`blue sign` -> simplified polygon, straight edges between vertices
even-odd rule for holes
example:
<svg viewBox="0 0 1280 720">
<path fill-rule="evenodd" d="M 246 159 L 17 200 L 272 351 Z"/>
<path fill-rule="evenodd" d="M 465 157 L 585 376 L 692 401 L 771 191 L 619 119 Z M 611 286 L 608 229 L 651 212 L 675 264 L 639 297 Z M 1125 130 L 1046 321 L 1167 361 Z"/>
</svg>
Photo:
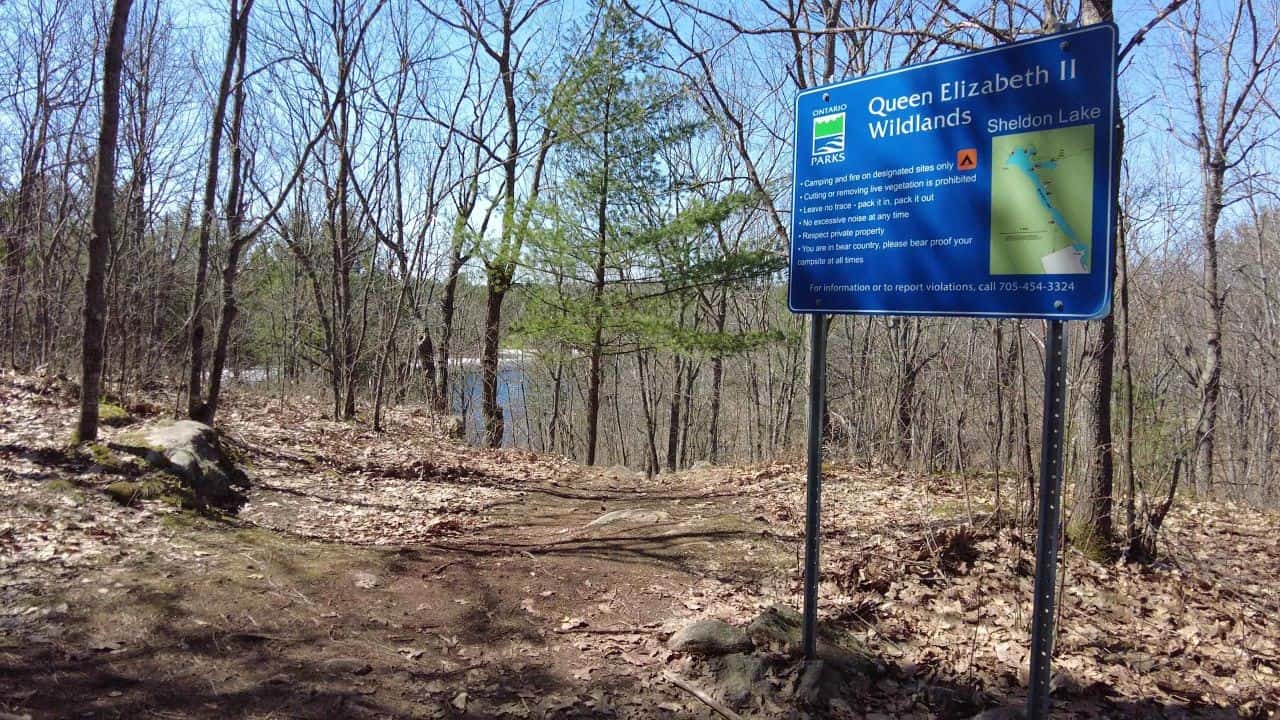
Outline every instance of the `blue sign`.
<svg viewBox="0 0 1280 720">
<path fill-rule="evenodd" d="M 794 312 L 947 315 L 1089 319 L 1105 316 L 1110 310 L 1114 218 L 1112 156 L 1116 116 L 1116 27 L 1101 24 L 943 60 L 907 67 L 801 92 L 796 98 L 795 159 L 791 233 L 789 307 Z"/>
</svg>

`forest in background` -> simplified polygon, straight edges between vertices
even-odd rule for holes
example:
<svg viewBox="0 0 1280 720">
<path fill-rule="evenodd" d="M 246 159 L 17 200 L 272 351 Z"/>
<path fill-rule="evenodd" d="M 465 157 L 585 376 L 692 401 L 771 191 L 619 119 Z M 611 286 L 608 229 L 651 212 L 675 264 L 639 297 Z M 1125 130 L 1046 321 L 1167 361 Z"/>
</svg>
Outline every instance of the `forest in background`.
<svg viewBox="0 0 1280 720">
<path fill-rule="evenodd" d="M 798 454 L 805 427 L 805 320 L 786 311 L 791 105 L 797 89 L 1036 35 L 1065 21 L 1110 19 L 1110 3 L 914 0 L 733 3 L 365 0 L 232 0 L 227 4 L 19 0 L 0 7 L 6 85 L 0 96 L 0 233 L 3 237 L 0 352 L 11 367 L 80 376 L 87 317 L 101 322 L 101 390 L 119 401 L 155 388 L 183 390 L 177 413 L 214 423 L 224 381 L 261 376 L 272 393 L 325 394 L 333 416 L 380 425 L 386 405 L 427 402 L 446 414 L 476 401 L 484 439 L 652 473 L 711 463 L 754 463 Z M 1146 552 L 1177 491 L 1274 504 L 1280 490 L 1276 275 L 1280 252 L 1274 168 L 1280 8 L 1274 0 L 1178 1 L 1123 9 L 1121 24 L 1123 136 L 1115 309 L 1109 320 L 1072 324 L 1067 466 L 1075 489 L 1069 516 L 1090 537 L 1126 537 L 1132 552 Z M 856 463 L 954 473 L 994 487 L 997 513 L 1030 514 L 1038 443 L 1044 324 L 1037 321 L 835 317 L 829 326 L 829 453 Z M 516 365 L 524 382 L 518 405 L 500 406 L 502 368 Z M 119 124 L 108 156 L 103 144 L 112 114 Z"/>
</svg>

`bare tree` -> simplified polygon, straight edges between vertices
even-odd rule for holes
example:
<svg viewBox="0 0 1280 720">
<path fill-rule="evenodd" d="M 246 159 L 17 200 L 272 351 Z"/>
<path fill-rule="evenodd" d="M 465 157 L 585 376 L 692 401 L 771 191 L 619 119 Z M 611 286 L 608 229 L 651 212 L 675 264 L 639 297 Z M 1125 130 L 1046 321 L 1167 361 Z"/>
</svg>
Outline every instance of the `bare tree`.
<svg viewBox="0 0 1280 720">
<path fill-rule="evenodd" d="M 1196 452 L 1194 468 L 1197 487 L 1206 491 L 1214 485 L 1215 456 L 1222 384 L 1224 308 L 1226 291 L 1221 282 L 1219 225 L 1225 208 L 1240 200 L 1250 178 L 1245 162 L 1266 145 L 1275 127 L 1276 110 L 1273 93 L 1280 70 L 1280 24 L 1275 3 L 1240 0 L 1226 17 L 1216 17 L 1216 4 L 1207 10 L 1202 0 L 1194 0 L 1189 15 L 1177 19 L 1186 55 L 1176 66 L 1185 79 L 1192 111 L 1192 130 L 1179 138 L 1198 154 L 1201 194 L 1199 229 L 1202 258 L 1201 290 L 1205 316 L 1205 329 L 1197 385 L 1201 400 L 1195 436 Z"/>
<path fill-rule="evenodd" d="M 467 35 L 477 53 L 493 64 L 493 75 L 499 90 L 498 104 L 503 121 L 502 139 L 476 138 L 499 168 L 501 224 L 496 242 L 479 244 L 486 280 L 485 312 L 481 362 L 482 411 L 487 445 L 500 447 L 505 434 L 503 411 L 498 402 L 498 374 L 503 305 L 514 284 L 532 212 L 538 201 L 546 160 L 554 141 L 552 130 L 536 109 L 531 113 L 524 98 L 527 63 L 535 62 L 526 53 L 537 34 L 535 19 L 550 0 L 534 0 L 525 4 L 517 0 L 499 0 L 493 3 L 477 3 L 455 0 L 456 18 L 428 8 L 441 22 Z M 531 131 L 536 140 L 530 145 L 527 134 Z"/>
<path fill-rule="evenodd" d="M 97 58 L 100 44 L 92 10 L 80 2 L 25 1 L 0 5 L 0 72 L 13 79 L 13 85 L 0 96 L 0 112 L 10 133 L 4 139 L 0 165 L 11 163 L 16 173 L 16 189 L 0 206 L 0 344 L 10 366 L 24 368 L 46 363 L 64 366 L 61 339 L 75 322 L 65 308 L 74 279 L 61 260 L 78 256 L 79 232 L 73 234 L 67 216 L 81 213 L 84 196 L 79 187 L 81 147 L 91 144 L 82 128 L 91 121 L 89 107 L 97 97 Z M 91 167 L 82 173 L 92 177 Z"/>
<path fill-rule="evenodd" d="M 98 406 L 102 373 L 105 326 L 105 277 L 113 230 L 115 191 L 115 165 L 119 123 L 120 89 L 127 28 L 132 0 L 114 0 L 103 61 L 102 114 L 100 124 L 91 221 L 92 229 L 89 244 L 89 264 L 85 282 L 84 325 L 82 356 L 81 404 L 76 436 L 79 441 L 96 440 L 98 433 Z"/>
<path fill-rule="evenodd" d="M 204 404 L 202 391 L 207 283 L 211 240 L 216 224 L 216 198 L 226 112 L 237 61 L 247 32 L 248 14 L 253 0 L 230 0 L 229 6 L 227 42 L 219 85 L 214 98 L 214 107 L 211 120 L 205 182 L 201 208 L 195 278 L 188 322 L 189 351 L 187 392 L 188 396 L 188 416 L 197 420 L 209 420 L 209 408 Z"/>
</svg>

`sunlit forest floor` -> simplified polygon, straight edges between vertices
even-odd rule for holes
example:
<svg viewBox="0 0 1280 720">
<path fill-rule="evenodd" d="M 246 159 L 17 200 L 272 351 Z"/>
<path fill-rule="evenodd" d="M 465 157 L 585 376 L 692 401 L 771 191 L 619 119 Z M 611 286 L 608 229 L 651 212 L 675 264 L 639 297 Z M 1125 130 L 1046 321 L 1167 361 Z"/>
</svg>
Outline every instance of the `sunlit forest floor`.
<svg viewBox="0 0 1280 720">
<path fill-rule="evenodd" d="M 323 401 L 234 395 L 219 423 L 253 478 L 248 503 L 235 518 L 201 515 L 154 500 L 123 507 L 102 491 L 128 469 L 109 453 L 69 449 L 75 390 L 56 380 L 4 374 L 0 384 L 0 718 L 409 718 L 452 717 L 715 718 L 717 713 L 669 677 L 717 696 L 706 660 L 668 651 L 667 638 L 697 618 L 715 617 L 741 627 L 771 604 L 799 605 L 804 485 L 802 464 L 700 469 L 652 479 L 620 468 L 592 470 L 552 456 L 466 448 L 448 440 L 429 413 L 404 408 L 390 412 L 386 432 L 324 419 Z M 825 623 L 862 641 L 874 667 L 820 711 L 804 711 L 793 696 L 800 665 L 784 657 L 767 663 L 742 717 L 999 717 L 1023 701 L 1033 560 L 1032 531 L 991 521 L 990 479 L 934 477 L 830 466 L 825 487 L 821 610 Z M 1099 563 L 1067 550 L 1055 665 L 1055 717 L 1278 717 L 1280 706 L 1280 514 L 1182 498 L 1171 517 L 1154 567 Z M 171 398 L 129 406 L 138 423 L 169 413 Z"/>
</svg>

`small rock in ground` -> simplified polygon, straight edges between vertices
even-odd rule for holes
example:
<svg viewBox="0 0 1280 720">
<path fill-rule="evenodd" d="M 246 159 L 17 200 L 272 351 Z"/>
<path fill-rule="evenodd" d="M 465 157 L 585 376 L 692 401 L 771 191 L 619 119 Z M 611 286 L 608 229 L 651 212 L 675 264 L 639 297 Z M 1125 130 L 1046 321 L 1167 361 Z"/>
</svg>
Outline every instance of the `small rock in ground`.
<svg viewBox="0 0 1280 720">
<path fill-rule="evenodd" d="M 820 660 L 807 662 L 798 680 L 794 695 L 801 704 L 812 707 L 818 706 L 823 698 L 823 683 L 825 671 L 825 663 Z"/>
<path fill-rule="evenodd" d="M 330 673 L 335 674 L 365 675 L 371 672 L 372 668 L 370 664 L 357 658 L 342 657 L 327 659 L 323 664 L 324 669 Z"/>
<path fill-rule="evenodd" d="M 465 440 L 465 430 L 466 426 L 465 419 L 461 416 L 455 415 L 447 418 L 443 424 L 443 429 L 446 437 L 455 440 Z"/>
<path fill-rule="evenodd" d="M 748 626 L 746 632 L 755 645 L 776 652 L 790 654 L 800 648 L 802 616 L 792 608 L 775 604 L 761 613 Z"/>
<path fill-rule="evenodd" d="M 647 509 L 623 509 L 609 512 L 602 515 L 589 523 L 586 527 L 594 527 L 623 522 L 629 522 L 641 524 L 654 524 L 671 520 L 669 515 L 666 511 Z"/>
<path fill-rule="evenodd" d="M 943 686 L 926 686 L 925 691 L 928 706 L 940 716 L 953 717 L 964 717 L 981 707 L 980 697 L 976 697 L 974 692 Z"/>
<path fill-rule="evenodd" d="M 623 466 L 614 466 L 602 471 L 602 475 L 610 479 L 617 480 L 637 480 L 644 479 L 644 474 L 630 469 Z"/>
<path fill-rule="evenodd" d="M 706 656 L 717 656 L 735 653 L 749 652 L 752 648 L 752 642 L 744 632 L 721 620 L 715 619 L 704 619 L 687 626 L 672 636 L 668 642 L 668 646 L 672 651 Z"/>
<path fill-rule="evenodd" d="M 796 657 L 800 654 L 803 646 L 803 618 L 799 612 L 787 606 L 775 605 L 768 608 L 749 623 L 746 632 L 756 647 Z M 851 676 L 865 675 L 873 671 L 874 665 L 869 654 L 857 638 L 819 624 L 817 650 L 818 658 L 838 667 L 839 671 Z"/>
<path fill-rule="evenodd" d="M 718 659 L 716 673 L 717 683 L 723 691 L 724 700 L 730 707 L 743 708 L 751 699 L 764 673 L 764 662 L 759 656 L 741 653 L 733 653 Z"/>
<path fill-rule="evenodd" d="M 827 708 L 835 699 L 842 698 L 847 701 L 855 701 L 866 694 L 869 684 L 867 675 L 847 664 L 841 656 L 834 660 L 819 654 L 820 659 L 803 662 L 803 667 L 795 685 L 794 697 L 800 704 L 817 709 Z"/>
<path fill-rule="evenodd" d="M 366 572 L 360 571 L 353 573 L 354 584 L 357 588 L 364 589 L 373 589 L 379 586 L 380 580 L 376 575 Z"/>
</svg>

